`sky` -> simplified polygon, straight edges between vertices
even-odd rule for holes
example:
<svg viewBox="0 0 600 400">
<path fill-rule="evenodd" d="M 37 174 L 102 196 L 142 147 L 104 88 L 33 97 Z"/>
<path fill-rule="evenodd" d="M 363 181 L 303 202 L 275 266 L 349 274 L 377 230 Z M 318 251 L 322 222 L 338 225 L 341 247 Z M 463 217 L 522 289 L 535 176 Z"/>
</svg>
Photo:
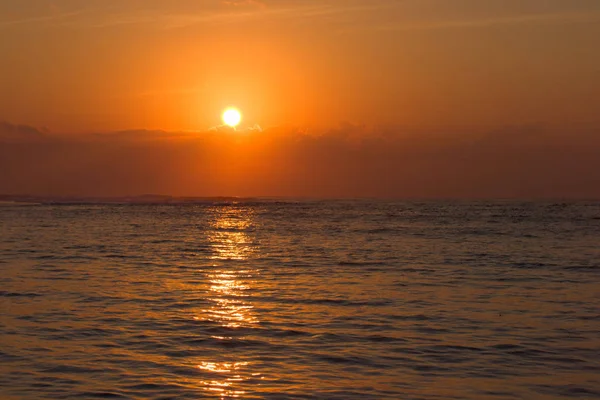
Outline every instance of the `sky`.
<svg viewBox="0 0 600 400">
<path fill-rule="evenodd" d="M 600 51 L 600 2 L 593 0 L 53 0 L 0 1 L 0 193 L 26 193 L 46 195 L 129 195 L 147 193 L 208 196 L 401 197 L 505 197 L 600 198 Z M 243 123 L 235 130 L 221 126 L 221 112 L 231 105 L 242 111 Z"/>
</svg>

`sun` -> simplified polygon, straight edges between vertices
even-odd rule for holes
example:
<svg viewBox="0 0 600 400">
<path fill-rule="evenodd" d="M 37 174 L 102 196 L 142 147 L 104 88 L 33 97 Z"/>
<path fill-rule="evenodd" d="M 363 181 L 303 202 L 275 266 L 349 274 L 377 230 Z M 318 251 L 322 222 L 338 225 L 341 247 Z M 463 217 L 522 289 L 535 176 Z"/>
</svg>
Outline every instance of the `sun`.
<svg viewBox="0 0 600 400">
<path fill-rule="evenodd" d="M 242 117 L 240 111 L 235 108 L 228 108 L 223 112 L 222 117 L 223 122 L 227 125 L 234 128 L 241 122 Z"/>
</svg>

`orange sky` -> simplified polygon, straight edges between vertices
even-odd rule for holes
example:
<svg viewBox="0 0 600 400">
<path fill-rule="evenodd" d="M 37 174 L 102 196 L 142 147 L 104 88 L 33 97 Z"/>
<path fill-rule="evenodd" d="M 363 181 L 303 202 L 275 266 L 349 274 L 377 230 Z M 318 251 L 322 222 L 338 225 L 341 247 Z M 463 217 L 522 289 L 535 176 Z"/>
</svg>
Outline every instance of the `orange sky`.
<svg viewBox="0 0 600 400">
<path fill-rule="evenodd" d="M 85 170 L 76 155 L 53 173 L 22 176 L 24 162 L 32 172 L 41 168 L 34 147 L 47 146 L 50 139 L 62 141 L 63 153 L 100 132 L 113 138 L 97 161 L 97 168 L 110 170 L 115 150 L 125 140 L 130 148 L 152 141 L 165 156 L 163 171 L 174 167 L 180 176 L 161 187 L 156 181 L 127 190 L 171 192 L 181 194 L 239 195 L 524 196 L 592 196 L 598 182 L 591 171 L 564 160 L 563 185 L 548 181 L 536 192 L 501 185 L 483 190 L 485 178 L 440 178 L 457 184 L 426 183 L 443 159 L 453 168 L 492 168 L 489 160 L 468 156 L 477 145 L 495 140 L 526 142 L 532 164 L 542 156 L 549 142 L 564 159 L 564 149 L 600 148 L 600 2 L 593 0 L 367 0 L 172 0 L 87 0 L 30 0 L 0 3 L 0 122 L 0 145 L 5 155 L 9 146 L 19 146 L 24 152 L 19 160 L 0 160 L 6 171 L 0 178 L 0 192 L 96 193 L 86 186 L 86 173 L 75 179 L 68 168 Z M 248 139 L 220 137 L 220 144 L 209 140 L 226 106 L 236 106 L 245 114 L 240 130 Z M 198 154 L 229 146 L 237 140 L 248 165 L 227 168 L 215 158 Z M 506 157 L 497 154 L 499 166 L 494 178 L 510 182 L 519 171 L 532 172 L 525 153 L 517 168 L 509 166 L 513 149 L 500 148 Z M 131 150 L 141 158 L 129 165 L 139 183 L 153 169 L 147 147 Z M 186 167 L 171 151 L 175 145 L 185 149 L 184 140 L 192 140 L 199 153 L 187 155 Z M 406 152 L 424 147 L 444 154 L 430 163 Z M 117 179 L 102 190 L 116 195 L 130 187 Z M 133 144 L 114 132 L 140 130 Z M 306 132 L 310 133 L 313 155 L 300 145 Z M 394 167 L 417 171 L 413 178 Z M 529 180 L 543 182 L 543 170 Z M 262 126 L 263 131 L 245 132 L 248 127 Z M 200 186 L 200 175 L 213 177 Z M 380 147 L 364 144 L 379 139 Z M 351 185 L 354 176 L 365 181 Z"/>
</svg>

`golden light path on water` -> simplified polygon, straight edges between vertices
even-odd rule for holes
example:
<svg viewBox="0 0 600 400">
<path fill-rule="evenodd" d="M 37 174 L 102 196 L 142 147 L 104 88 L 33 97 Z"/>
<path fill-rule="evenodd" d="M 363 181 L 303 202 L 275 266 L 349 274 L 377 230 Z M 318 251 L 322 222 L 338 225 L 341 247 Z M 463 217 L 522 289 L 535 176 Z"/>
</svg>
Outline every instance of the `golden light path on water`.
<svg viewBox="0 0 600 400">
<path fill-rule="evenodd" d="M 193 318 L 217 323 L 222 327 L 233 331 L 254 326 L 260 322 L 253 308 L 245 299 L 248 291 L 257 271 L 250 268 L 244 263 L 255 250 L 252 238 L 245 232 L 252 224 L 252 216 L 248 211 L 234 207 L 215 209 L 215 217 L 211 222 L 211 230 L 208 239 L 212 254 L 213 268 L 208 270 L 206 274 L 209 281 L 208 299 L 213 305 L 201 311 L 201 315 Z M 205 360 L 198 364 L 199 369 L 210 374 L 211 378 L 200 382 L 207 391 L 224 399 L 241 397 L 246 393 L 241 386 L 249 380 L 262 379 L 261 373 L 250 373 L 251 363 L 244 361 L 225 361 Z M 233 340 L 233 337 L 214 335 L 211 339 L 220 340 Z"/>
</svg>

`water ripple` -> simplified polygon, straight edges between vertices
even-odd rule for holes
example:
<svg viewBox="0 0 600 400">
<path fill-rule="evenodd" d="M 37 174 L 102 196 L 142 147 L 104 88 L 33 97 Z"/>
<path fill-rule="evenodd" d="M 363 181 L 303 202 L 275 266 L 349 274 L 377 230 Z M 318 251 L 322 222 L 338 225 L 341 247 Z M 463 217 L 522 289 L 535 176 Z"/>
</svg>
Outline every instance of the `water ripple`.
<svg viewBox="0 0 600 400">
<path fill-rule="evenodd" d="M 599 203 L 313 201 L 309 202 L 260 202 L 169 206 L 151 205 L 81 205 L 13 207 L 0 208 L 0 336 L 0 386 L 6 399 L 234 399 L 519 399 L 600 398 L 600 360 L 597 353 L 600 328 Z"/>
</svg>

